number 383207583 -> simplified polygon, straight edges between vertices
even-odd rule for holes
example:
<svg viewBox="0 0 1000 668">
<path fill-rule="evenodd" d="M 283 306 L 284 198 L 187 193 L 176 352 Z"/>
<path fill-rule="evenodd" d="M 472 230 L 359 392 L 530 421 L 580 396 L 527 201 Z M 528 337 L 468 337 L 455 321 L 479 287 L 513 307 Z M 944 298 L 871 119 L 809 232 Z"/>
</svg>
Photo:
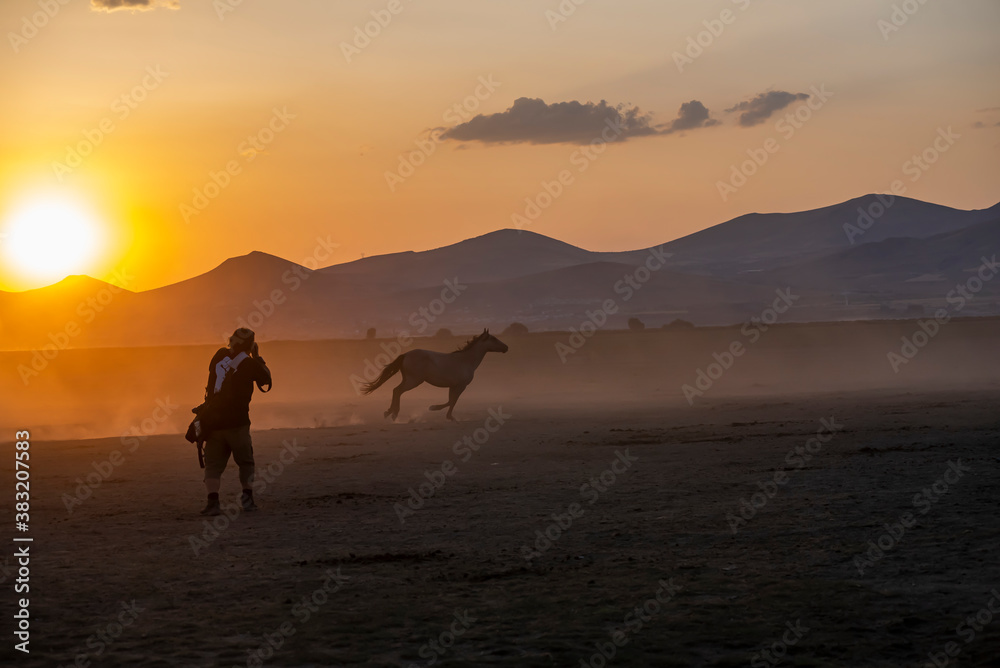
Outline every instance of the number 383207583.
<svg viewBox="0 0 1000 668">
<path fill-rule="evenodd" d="M 29 488 L 30 467 L 28 463 L 30 456 L 29 450 L 30 446 L 30 433 L 26 431 L 16 431 L 15 438 L 24 440 L 17 440 L 15 444 L 16 451 L 15 458 L 16 477 L 15 490 L 15 507 L 16 513 L 15 522 L 27 522 L 29 518 L 28 514 L 29 506 Z"/>
</svg>

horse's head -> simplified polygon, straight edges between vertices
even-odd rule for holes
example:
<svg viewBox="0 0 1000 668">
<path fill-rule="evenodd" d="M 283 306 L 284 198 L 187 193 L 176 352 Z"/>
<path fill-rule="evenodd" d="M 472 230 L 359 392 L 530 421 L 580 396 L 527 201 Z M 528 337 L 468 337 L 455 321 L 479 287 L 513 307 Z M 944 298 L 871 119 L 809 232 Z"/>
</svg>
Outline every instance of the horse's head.
<svg viewBox="0 0 1000 668">
<path fill-rule="evenodd" d="M 477 337 L 477 341 L 480 345 L 484 345 L 487 352 L 495 352 L 506 353 L 509 349 L 507 345 L 494 336 L 489 333 L 488 329 L 484 329 L 483 333 Z"/>
</svg>

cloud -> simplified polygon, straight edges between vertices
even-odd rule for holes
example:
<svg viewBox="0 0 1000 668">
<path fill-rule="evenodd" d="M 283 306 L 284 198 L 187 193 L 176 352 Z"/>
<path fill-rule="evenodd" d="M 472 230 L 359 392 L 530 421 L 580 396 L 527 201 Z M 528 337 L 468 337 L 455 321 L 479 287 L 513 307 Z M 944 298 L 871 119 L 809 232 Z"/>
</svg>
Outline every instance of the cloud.
<svg viewBox="0 0 1000 668">
<path fill-rule="evenodd" d="M 603 100 L 599 103 L 573 101 L 548 104 L 542 100 L 523 97 L 516 100 L 506 111 L 489 115 L 478 115 L 466 122 L 445 130 L 439 138 L 461 141 L 477 141 L 489 144 L 515 143 L 546 144 L 562 143 L 585 144 L 602 138 L 608 141 L 624 141 L 628 138 L 655 135 L 659 132 L 650 125 L 650 116 L 636 107 L 624 105 L 612 106 Z"/>
<path fill-rule="evenodd" d="M 95 11 L 101 11 L 110 12 L 120 10 L 134 10 L 144 11 L 154 9 L 158 6 L 162 6 L 174 9 L 179 9 L 179 0 L 91 0 L 91 8 Z"/>
<path fill-rule="evenodd" d="M 982 129 L 992 127 L 1000 127 L 1000 122 L 994 121 L 982 122 L 984 121 L 976 121 L 972 123 L 971 127 L 977 129 Z M 1000 112 L 1000 107 L 987 107 L 989 108 L 978 109 L 977 113 L 995 114 L 996 112 Z"/>
<path fill-rule="evenodd" d="M 709 110 L 699 100 L 692 100 L 681 105 L 676 119 L 664 127 L 661 134 L 668 134 L 681 131 L 717 125 L 719 121 L 710 118 Z"/>
<path fill-rule="evenodd" d="M 809 99 L 809 95 L 805 93 L 799 93 L 795 94 L 783 91 L 769 91 L 760 94 L 750 100 L 741 102 L 725 111 L 729 113 L 740 111 L 741 112 L 738 122 L 742 127 L 751 127 L 764 122 L 773 114 L 797 100 Z"/>
</svg>

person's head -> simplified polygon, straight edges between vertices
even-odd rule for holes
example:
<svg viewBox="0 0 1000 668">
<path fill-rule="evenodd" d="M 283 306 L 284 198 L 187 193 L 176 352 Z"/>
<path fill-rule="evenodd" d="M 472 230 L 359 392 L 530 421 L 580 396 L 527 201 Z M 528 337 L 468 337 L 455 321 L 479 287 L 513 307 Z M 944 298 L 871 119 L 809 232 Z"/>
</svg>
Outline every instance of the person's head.
<svg viewBox="0 0 1000 668">
<path fill-rule="evenodd" d="M 244 352 L 249 353 L 254 343 L 255 332 L 247 328 L 239 328 L 234 331 L 229 340 L 229 345 L 230 349 L 237 353 Z"/>
</svg>

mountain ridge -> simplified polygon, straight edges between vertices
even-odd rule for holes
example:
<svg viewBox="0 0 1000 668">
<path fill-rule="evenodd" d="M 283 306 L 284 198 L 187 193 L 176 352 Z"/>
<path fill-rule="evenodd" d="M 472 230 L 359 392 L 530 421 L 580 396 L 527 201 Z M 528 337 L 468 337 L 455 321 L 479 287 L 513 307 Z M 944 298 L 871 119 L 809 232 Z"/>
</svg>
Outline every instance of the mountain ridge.
<svg viewBox="0 0 1000 668">
<path fill-rule="evenodd" d="M 980 261 L 977 253 L 1000 245 L 1000 206 L 966 211 L 900 198 L 857 244 L 850 244 L 843 230 L 846 214 L 879 201 L 877 196 L 868 195 L 819 209 L 783 214 L 750 213 L 655 248 L 667 261 L 643 268 L 653 248 L 624 251 L 590 251 L 530 230 L 501 229 L 438 248 L 375 256 L 313 270 L 261 250 L 228 259 L 203 274 L 143 292 L 125 292 L 91 277 L 69 277 L 52 286 L 21 293 L 0 293 L 0 349 L 36 349 L 47 344 L 50 333 L 80 319 L 81 308 L 88 317 L 73 340 L 75 346 L 220 342 L 225 332 L 248 323 L 262 340 L 356 337 L 373 327 L 380 332 L 405 330 L 416 312 L 440 301 L 433 326 L 472 331 L 521 319 L 538 329 L 577 327 L 586 314 L 614 299 L 616 312 L 607 319 L 608 327 L 623 327 L 629 316 L 640 315 L 653 326 L 680 317 L 702 325 L 730 324 L 759 315 L 778 289 L 795 288 L 804 296 L 786 319 L 853 319 L 885 316 L 887 304 L 909 301 L 928 307 L 943 300 L 940 281 L 959 275 L 964 263 Z M 999 281 L 988 284 L 967 313 L 990 313 L 994 291 L 1000 295 Z M 79 304 L 101 291 L 116 294 L 105 307 L 91 311 Z M 644 276 L 640 291 L 615 290 L 621 278 L 629 274 Z"/>
</svg>

